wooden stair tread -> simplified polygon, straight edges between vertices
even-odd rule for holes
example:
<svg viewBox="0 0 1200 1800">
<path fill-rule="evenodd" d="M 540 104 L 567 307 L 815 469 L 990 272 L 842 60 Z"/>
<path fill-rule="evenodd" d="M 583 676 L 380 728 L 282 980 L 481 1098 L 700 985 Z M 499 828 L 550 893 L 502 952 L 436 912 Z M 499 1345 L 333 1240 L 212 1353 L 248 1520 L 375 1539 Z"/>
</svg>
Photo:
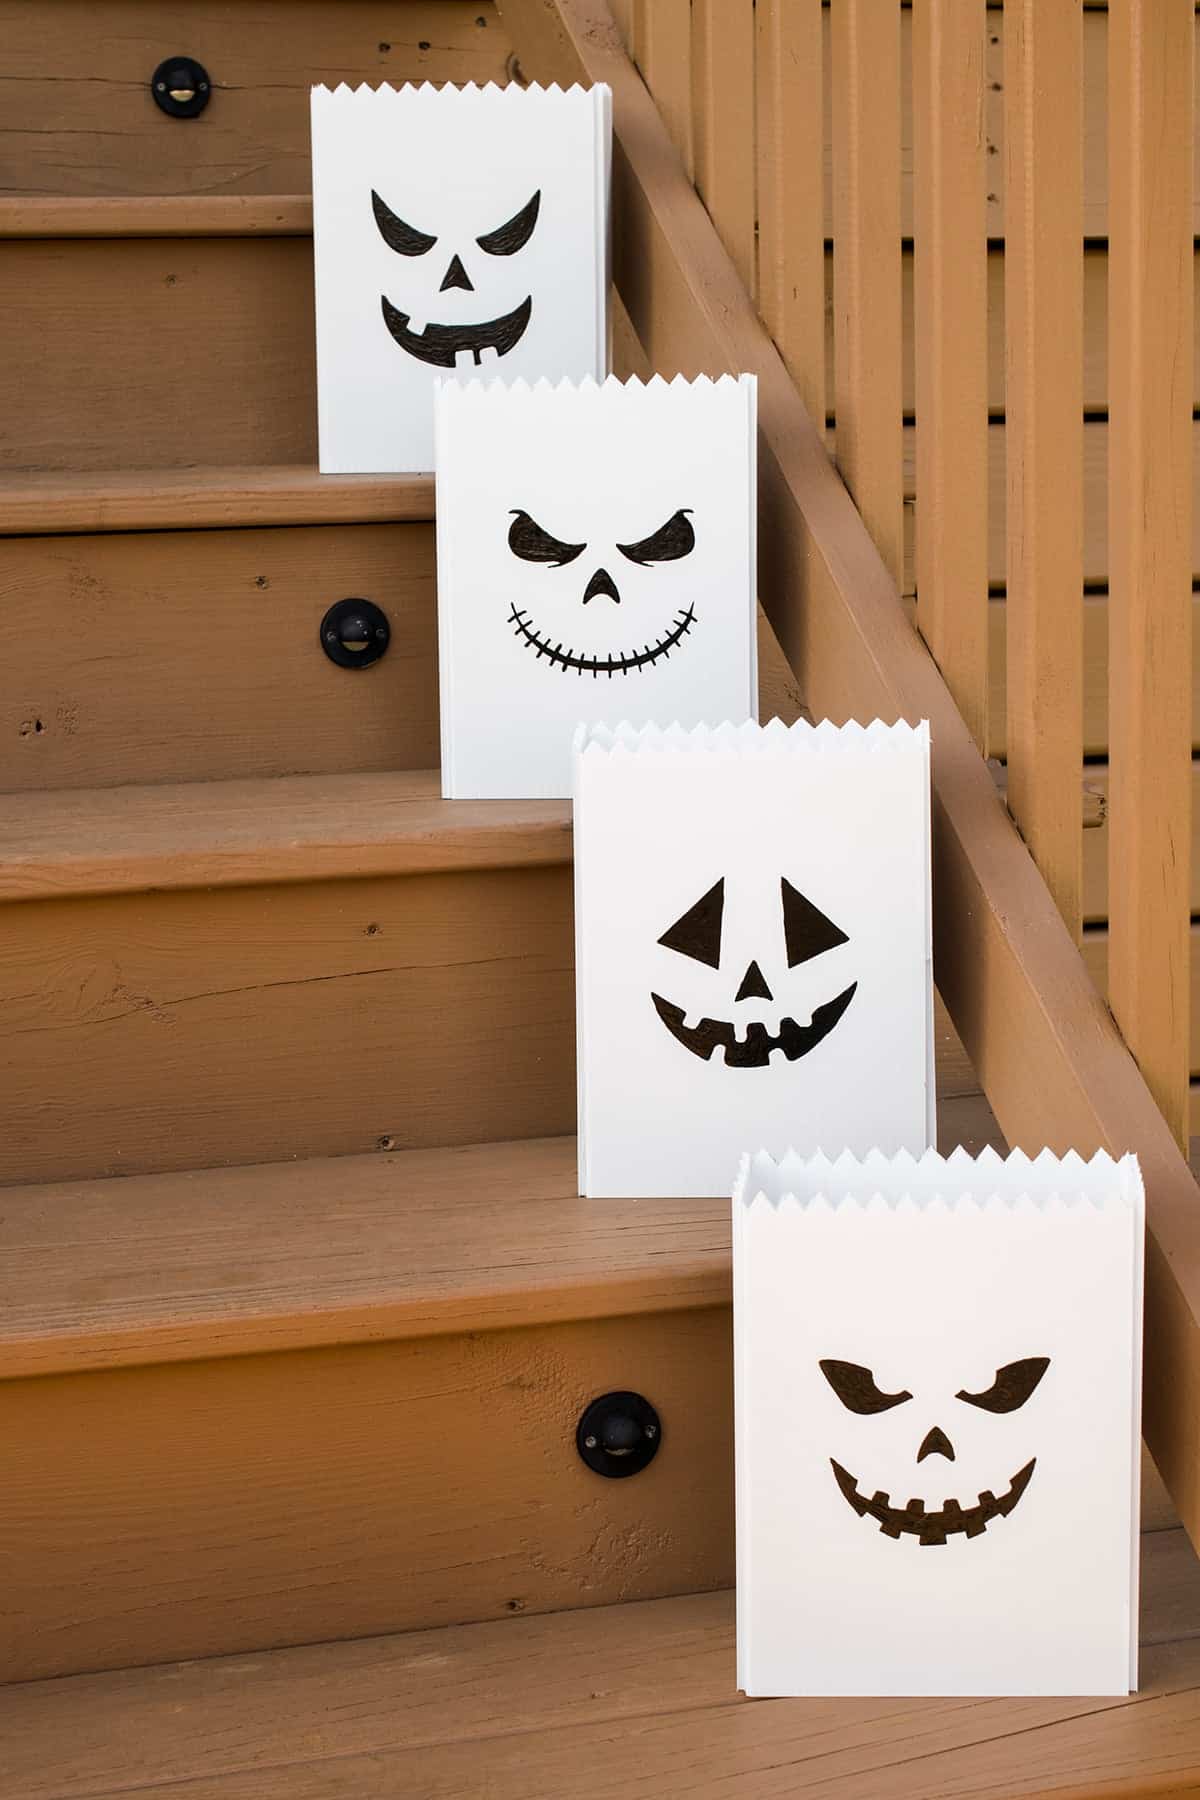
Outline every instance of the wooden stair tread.
<svg viewBox="0 0 1200 1800">
<path fill-rule="evenodd" d="M 0 1190 L 0 1378 L 432 1335 L 731 1303 L 729 1198 L 589 1201 L 577 1195 L 576 1139 L 563 1137 L 33 1185 Z M 941 1102 L 943 1145 L 1000 1140 L 981 1095 Z"/>
<path fill-rule="evenodd" d="M 411 521 L 431 521 L 435 515 L 433 475 L 323 475 L 307 464 L 124 470 L 108 471 L 0 471 L 0 536 L 99 532 Z"/>
<path fill-rule="evenodd" d="M 488 1800 L 606 1800 L 618 1790 L 630 1800 L 658 1800 L 663 1794 L 773 1800 L 810 1792 L 824 1800 L 915 1800 L 1080 1793 L 1085 1769 L 1088 1795 L 1190 1791 L 1200 1772 L 1200 1569 L 1181 1528 L 1143 1537 L 1142 1690 L 1133 1698 L 772 1700 L 747 1703 L 735 1693 L 734 1596 L 721 1592 L 11 1686 L 0 1692 L 0 1730 L 10 1791 L 27 1800 L 93 1800 L 134 1791 L 147 1800 L 185 1790 L 210 1800 L 315 1800 L 351 1793 L 359 1800 L 403 1794 L 488 1795 Z"/>
<path fill-rule="evenodd" d="M 437 771 L 320 775 L 7 795 L 0 813 L 0 900 L 21 901 L 152 890 L 274 883 L 565 863 L 571 856 L 571 808 L 567 801 L 442 801 Z"/>
<path fill-rule="evenodd" d="M 289 235 L 302 236 L 312 233 L 312 202 L 310 194 L 189 194 L 154 196 L 60 195 L 0 195 L 0 238 Z"/>
</svg>

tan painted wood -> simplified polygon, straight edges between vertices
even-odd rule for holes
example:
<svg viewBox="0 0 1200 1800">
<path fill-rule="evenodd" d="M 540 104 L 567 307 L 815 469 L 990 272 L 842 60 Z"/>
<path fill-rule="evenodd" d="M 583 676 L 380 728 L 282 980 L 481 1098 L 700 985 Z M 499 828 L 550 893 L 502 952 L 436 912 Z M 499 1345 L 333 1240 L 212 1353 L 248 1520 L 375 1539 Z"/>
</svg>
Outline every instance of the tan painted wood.
<svg viewBox="0 0 1200 1800">
<path fill-rule="evenodd" d="M 901 403 L 901 292 L 899 204 L 900 9 L 874 0 L 837 0 L 832 9 L 833 59 L 835 402 L 839 424 L 836 453 L 839 470 L 892 578 L 900 580 L 903 550 Z"/>
<path fill-rule="evenodd" d="M 692 0 L 692 119 L 694 176 L 698 191 L 746 286 L 753 292 L 755 281 L 755 237 L 756 215 L 754 138 L 746 123 L 755 115 L 755 24 L 753 0 Z"/>
<path fill-rule="evenodd" d="M 548 1324 L 730 1304 L 729 1199 L 596 1203 L 578 1198 L 574 1137 L 357 1156 L 12 1189 L 4 1192 L 5 1254 L 0 1270 L 0 1379 Z M 977 1151 L 1002 1140 L 983 1096 L 945 1099 L 941 1111 L 941 1143 Z"/>
<path fill-rule="evenodd" d="M 1192 347 L 1193 343 L 1192 186 L 1194 8 L 1191 0 L 1114 0 L 1110 13 L 1110 444 L 1109 473 L 1110 617 L 1111 861 L 1109 988 L 1113 1011 L 1157 1101 L 1184 1145 L 1188 1136 L 1188 940 L 1191 778 L 1190 768 L 1193 497 Z"/>
<path fill-rule="evenodd" d="M 723 1586 L 733 1578 L 730 1311 L 723 1306 L 272 1355 L 238 1357 L 0 1383 L 0 1509 L 5 1541 L 22 1549 L 6 1578 L 0 1680 L 337 1638 Z M 576 1421 L 590 1398 L 627 1387 L 647 1395 L 664 1419 L 661 1453 L 636 1481 L 604 1481 L 581 1464 L 573 1444 Z"/>
<path fill-rule="evenodd" d="M 120 895 L 26 906 L 0 939 L 0 1180 L 9 1183 L 176 1169 L 559 1134 L 574 1128 L 575 1110 L 570 866 L 480 869 L 471 848 L 456 874 L 366 875 L 372 861 L 396 854 L 367 844 L 361 858 L 348 836 L 314 855 L 298 844 L 293 884 Z M 435 866 L 446 861 L 446 844 L 424 843 L 415 823 L 409 849 Z M 357 880 L 314 879 L 318 867 L 355 873 Z"/>
<path fill-rule="evenodd" d="M 1016 0 L 1004 13 L 1007 214 L 1005 247 L 1007 539 L 1007 741 L 1009 806 L 1071 933 L 1081 925 L 1082 852 L 1076 794 L 1083 711 L 1082 516 L 1082 7 L 1079 0 Z"/>
<path fill-rule="evenodd" d="M 813 418 L 824 421 L 827 401 L 826 352 L 825 258 L 821 220 L 822 148 L 824 106 L 820 0 L 756 0 L 755 123 L 758 230 L 757 293 L 760 314 Z M 649 78 L 650 89 L 658 99 L 658 84 Z"/>
<path fill-rule="evenodd" d="M 213 238 L 10 242 L 0 260 L 0 308 L 6 323 L 6 354 L 0 367 L 0 469 L 63 468 L 79 471 L 128 467 L 315 462 L 316 436 L 311 243 L 299 237 L 264 237 L 252 240 Z"/>
<path fill-rule="evenodd" d="M 656 99 L 657 106 L 691 179 L 695 174 L 692 114 L 692 0 L 635 0 L 636 28 L 636 50 L 630 51 Z"/>
<path fill-rule="evenodd" d="M 404 524 L 162 532 L 0 539 L 0 717 L 9 723 L 0 737 L 0 791 L 97 787 L 138 782 L 198 782 L 299 774 L 428 769 L 439 757 L 435 581 L 432 525 Z M 342 669 L 324 655 L 318 632 L 328 606 L 347 596 L 365 597 L 384 608 L 393 634 L 384 658 L 366 670 Z"/>
<path fill-rule="evenodd" d="M 142 196 L 17 196 L 0 193 L 0 239 L 57 239 L 77 237 L 204 236 L 274 235 L 312 236 L 312 203 L 310 194 L 193 194 Z"/>
<path fill-rule="evenodd" d="M 0 813 L 0 902 L 201 888 L 566 864 L 572 848 L 568 801 L 442 801 L 437 772 L 414 770 L 384 773 L 229 782 L 193 783 L 10 796 Z"/>
<path fill-rule="evenodd" d="M 1193 1178 L 1114 1026 L 934 666 L 912 630 L 895 585 L 866 532 L 705 214 L 688 185 L 646 89 L 627 60 L 602 0 L 562 0 L 551 10 L 527 0 L 502 0 L 526 70 L 542 79 L 607 79 L 614 94 L 614 193 L 629 227 L 616 244 L 615 276 L 640 339 L 661 368 L 755 371 L 759 379 L 760 595 L 810 706 L 831 716 L 927 717 L 932 725 L 935 959 L 940 987 L 1006 1137 L 1061 1147 L 1137 1149 L 1149 1195 L 1145 1425 L 1149 1446 L 1189 1529 L 1200 1531 L 1200 1229 Z"/>
<path fill-rule="evenodd" d="M 612 1792 L 612 1765 L 632 1744 L 623 1790 L 648 1800 L 670 1793 L 767 1797 L 809 1792 L 826 1800 L 1016 1796 L 1078 1787 L 1078 1775 L 1117 1776 L 1123 1800 L 1169 1791 L 1155 1780 L 1154 1767 L 1198 1768 L 1196 1721 L 1198 1587 L 1194 1557 L 1180 1531 L 1144 1545 L 1145 1691 L 1131 1700 L 791 1700 L 744 1703 L 734 1692 L 734 1596 L 718 1593 L 395 1637 L 282 1651 L 254 1660 L 226 1659 L 15 1687 L 0 1694 L 0 1718 L 26 1800 L 98 1800 L 131 1789 L 164 1796 L 179 1782 L 200 1796 L 329 1796 L 339 1786 L 357 1795 L 481 1793 L 598 1800 Z"/>
<path fill-rule="evenodd" d="M 916 0 L 913 12 L 913 87 L 915 186 L 914 346 L 917 414 L 924 424 L 917 441 L 915 581 L 918 626 L 977 745 L 987 743 L 988 666 L 987 529 L 987 256 L 984 215 L 985 153 L 983 127 L 986 14 L 981 0 Z"/>
<path fill-rule="evenodd" d="M 503 81 L 511 48 L 490 0 L 340 0 L 333 6 L 315 7 L 306 0 L 262 0 L 252 5 L 224 5 L 212 0 L 162 0 L 150 12 L 140 0 L 57 0 L 36 6 L 7 0 L 0 23 L 5 49 L 0 101 L 5 130 L 0 183 L 7 192 L 41 195 L 300 193 L 310 190 L 309 89 L 318 82 Z M 158 62 L 182 48 L 205 64 L 215 85 L 212 100 L 198 121 L 185 123 L 167 118 L 154 106 L 147 83 Z M 85 66 L 78 55 L 83 44 L 91 48 Z"/>
</svg>

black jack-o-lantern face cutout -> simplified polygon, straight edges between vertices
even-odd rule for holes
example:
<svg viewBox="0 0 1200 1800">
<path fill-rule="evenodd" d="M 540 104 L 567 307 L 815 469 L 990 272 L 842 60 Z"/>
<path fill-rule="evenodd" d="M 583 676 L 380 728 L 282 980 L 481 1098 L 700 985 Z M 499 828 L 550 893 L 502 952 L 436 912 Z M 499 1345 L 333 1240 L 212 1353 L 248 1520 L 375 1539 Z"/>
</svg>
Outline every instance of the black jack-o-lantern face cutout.
<svg viewBox="0 0 1200 1800">
<path fill-rule="evenodd" d="M 1029 1486 L 1037 1461 L 1033 1456 L 1008 1479 L 1005 1491 L 998 1496 L 988 1488 L 979 1492 L 975 1500 L 964 1506 L 958 1498 L 946 1498 L 939 1509 L 928 1510 L 923 1499 L 911 1498 L 902 1507 L 892 1503 L 889 1491 L 877 1490 L 869 1497 L 860 1491 L 856 1477 L 832 1457 L 831 1468 L 839 1489 L 854 1513 L 877 1521 L 881 1534 L 893 1539 L 915 1535 L 920 1545 L 943 1546 L 952 1535 L 974 1538 L 983 1534 L 993 1520 L 1010 1515 Z M 844 1407 L 854 1414 L 869 1416 L 881 1414 L 914 1400 L 911 1391 L 883 1392 L 869 1367 L 835 1359 L 821 1359 L 818 1367 Z M 955 1400 L 994 1415 L 1016 1412 L 1029 1400 L 1049 1367 L 1050 1359 L 1041 1355 L 1011 1362 L 996 1371 L 994 1381 L 982 1392 L 956 1391 Z M 937 1423 L 926 1429 L 914 1454 L 917 1464 L 937 1455 L 952 1463 L 957 1459 L 952 1437 Z"/>
<path fill-rule="evenodd" d="M 400 310 L 385 296 L 381 296 L 382 314 L 388 330 L 400 348 L 426 364 L 453 369 L 460 352 L 471 352 L 475 366 L 481 363 L 483 350 L 493 350 L 502 357 L 520 341 L 532 317 L 532 295 L 501 316 L 477 323 L 427 323 L 420 332 L 411 327 L 411 313 Z M 473 245 L 487 257 L 510 257 L 522 250 L 531 238 L 538 219 L 542 195 L 539 189 L 514 215 L 499 226 L 476 237 Z M 376 224 L 383 240 L 396 254 L 410 258 L 423 257 L 434 251 L 439 237 L 417 228 L 396 214 L 374 189 L 371 198 Z M 438 290 L 474 292 L 476 286 L 458 249 L 452 249 Z M 463 251 L 475 261 L 473 251 Z"/>
<path fill-rule="evenodd" d="M 731 1017 L 723 1019 L 703 1017 L 697 1025 L 686 1024 L 687 1009 L 653 991 L 650 996 L 657 1014 L 672 1036 L 694 1055 L 706 1061 L 719 1049 L 728 1068 L 765 1068 L 777 1050 L 791 1063 L 815 1050 L 842 1019 L 856 992 L 858 982 L 852 982 L 834 997 L 813 1009 L 809 1023 L 802 1025 L 789 1015 L 782 1016 L 775 1031 L 749 1010 L 733 1012 L 753 1000 L 773 1004 L 776 996 L 764 975 L 757 957 L 746 965 L 731 996 Z M 849 936 L 783 876 L 779 883 L 787 967 L 791 970 L 849 942 Z M 721 967 L 726 885 L 722 877 L 657 940 L 664 947 L 718 971 Z"/>
<path fill-rule="evenodd" d="M 529 606 L 512 603 L 508 617 L 518 638 L 551 666 L 591 677 L 621 675 L 646 668 L 668 657 L 690 632 L 697 618 L 694 604 L 681 605 L 664 629 L 631 647 L 595 652 L 575 647 L 568 618 L 560 613 L 556 627 L 535 621 Z M 513 509 L 507 544 L 512 554 L 523 561 L 558 571 L 573 564 L 590 548 L 588 542 L 570 542 L 552 533 L 523 509 Z M 655 530 L 635 542 L 617 542 L 613 548 L 629 563 L 643 569 L 681 560 L 692 553 L 697 539 L 688 508 L 679 508 Z M 558 591 L 568 605 L 586 607 L 600 599 L 615 609 L 628 597 L 607 567 L 597 561 L 588 578 L 570 592 Z M 635 614 L 628 622 L 639 636 L 644 629 L 644 621 Z M 544 618 L 550 618 L 550 600 Z"/>
</svg>

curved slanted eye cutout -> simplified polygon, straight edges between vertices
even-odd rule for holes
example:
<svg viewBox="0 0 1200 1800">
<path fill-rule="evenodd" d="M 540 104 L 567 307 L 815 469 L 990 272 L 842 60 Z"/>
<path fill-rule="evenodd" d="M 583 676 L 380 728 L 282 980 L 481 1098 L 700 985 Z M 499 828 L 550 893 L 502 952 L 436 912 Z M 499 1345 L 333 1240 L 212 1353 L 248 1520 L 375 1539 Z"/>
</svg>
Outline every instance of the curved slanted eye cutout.
<svg viewBox="0 0 1200 1800">
<path fill-rule="evenodd" d="M 523 248 L 528 241 L 536 224 L 540 208 L 540 190 L 538 190 L 518 213 L 495 230 L 478 237 L 475 241 L 487 254 L 498 256 L 510 256 Z"/>
<path fill-rule="evenodd" d="M 560 567 L 573 562 L 586 549 L 586 543 L 572 544 L 558 539 L 537 523 L 526 511 L 513 509 L 513 521 L 508 536 L 509 549 L 522 560 Z"/>
<path fill-rule="evenodd" d="M 781 892 L 788 966 L 792 968 L 849 941 L 848 936 L 785 878 L 781 878 Z"/>
<path fill-rule="evenodd" d="M 617 548 L 627 559 L 643 566 L 659 562 L 677 560 L 691 553 L 695 544 L 695 534 L 688 515 L 692 509 L 678 509 L 660 528 L 642 540 L 631 544 L 617 544 Z"/>
<path fill-rule="evenodd" d="M 1031 1397 L 1049 1366 L 1050 1359 L 1046 1357 L 1033 1357 L 1016 1361 L 997 1369 L 993 1384 L 982 1393 L 972 1394 L 960 1389 L 955 1398 L 995 1414 L 1009 1413 L 1018 1409 Z"/>
<path fill-rule="evenodd" d="M 720 967 L 724 896 L 724 878 L 721 878 L 657 940 L 659 944 L 715 969 Z"/>
<path fill-rule="evenodd" d="M 913 1395 L 907 1390 L 892 1394 L 887 1393 L 879 1388 L 870 1370 L 863 1366 L 835 1359 L 820 1359 L 819 1367 L 841 1402 L 848 1410 L 861 1415 L 879 1414 L 907 1402 Z"/>
<path fill-rule="evenodd" d="M 390 248 L 397 253 L 411 257 L 425 255 L 437 242 L 436 236 L 425 233 L 410 225 L 391 210 L 376 191 L 372 190 L 371 199 L 376 222 L 381 235 Z"/>
</svg>

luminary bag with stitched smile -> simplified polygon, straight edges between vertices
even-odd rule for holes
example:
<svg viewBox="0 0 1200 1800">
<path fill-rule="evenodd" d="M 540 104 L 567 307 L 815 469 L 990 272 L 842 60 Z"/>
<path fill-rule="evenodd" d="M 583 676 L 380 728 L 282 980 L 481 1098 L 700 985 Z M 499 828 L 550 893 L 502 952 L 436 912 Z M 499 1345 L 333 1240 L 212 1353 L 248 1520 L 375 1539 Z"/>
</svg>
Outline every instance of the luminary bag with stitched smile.
<svg viewBox="0 0 1200 1800">
<path fill-rule="evenodd" d="M 748 1694 L 1123 1694 L 1136 1686 L 1143 1194 L 1136 1158 L 1000 1155 L 981 1155 L 809 1158 L 746 1157 L 733 1198 L 738 1628 L 738 1683 Z"/>
<path fill-rule="evenodd" d="M 609 89 L 416 85 L 348 88 L 311 91 L 320 465 L 323 472 L 432 470 L 433 464 L 433 387 L 436 376 L 465 370 L 505 376 L 603 377 L 607 369 L 607 230 L 611 125 Z"/>
<path fill-rule="evenodd" d="M 571 741 L 578 722 L 745 720 L 756 716 L 755 494 L 755 380 L 740 379 L 516 384 L 447 381 L 437 395 L 437 530 L 443 793 L 448 797 L 565 797 L 571 793 Z"/>
<path fill-rule="evenodd" d="M 929 739 L 926 725 L 781 725 L 580 730 L 575 761 L 576 962 L 581 1193 L 596 1197 L 715 1196 L 728 1191 L 746 1145 L 919 1149 L 934 1140 L 930 924 Z"/>
</svg>

